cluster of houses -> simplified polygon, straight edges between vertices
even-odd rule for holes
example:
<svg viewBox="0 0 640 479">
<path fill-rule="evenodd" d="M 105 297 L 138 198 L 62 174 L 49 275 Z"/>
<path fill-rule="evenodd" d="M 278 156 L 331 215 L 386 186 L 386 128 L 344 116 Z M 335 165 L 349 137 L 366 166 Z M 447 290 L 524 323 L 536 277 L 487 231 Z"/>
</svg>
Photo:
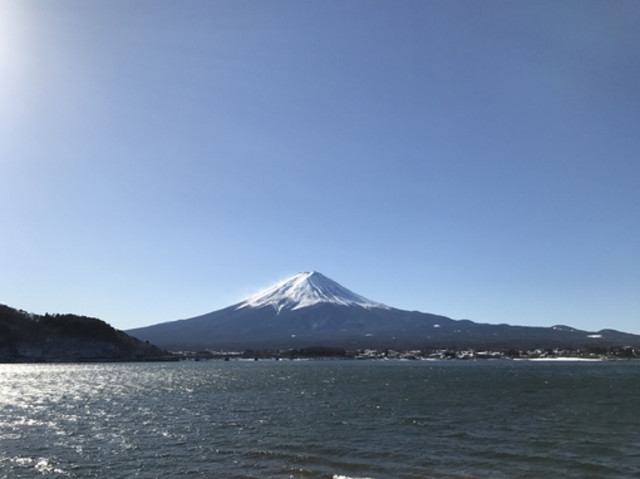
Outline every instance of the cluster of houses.
<svg viewBox="0 0 640 479">
<path fill-rule="evenodd" d="M 467 349 L 457 350 L 453 349 L 423 350 L 411 350 L 405 351 L 368 349 L 358 352 L 353 356 L 357 359 L 386 359 L 409 360 L 475 360 L 508 359 L 515 360 L 520 359 L 543 360 L 567 360 L 571 359 L 580 360 L 636 359 L 640 359 L 640 350 L 628 347 L 621 347 L 604 350 L 558 349 L 541 349 L 519 350 L 511 349 L 506 351 L 500 350 L 485 350 L 477 351 L 473 349 Z"/>
<path fill-rule="evenodd" d="M 222 351 L 176 352 L 175 355 L 182 359 L 198 360 L 219 359 L 253 360 L 266 359 L 334 358 L 364 360 L 496 360 L 500 359 L 513 360 L 599 360 L 622 359 L 640 359 L 640 349 L 627 347 L 596 350 L 566 349 L 495 350 L 453 349 L 419 350 L 367 349 L 350 352 L 333 348 L 310 348 L 302 350 L 262 351 L 249 350 L 240 352 Z"/>
<path fill-rule="evenodd" d="M 407 360 L 446 360 L 457 359 L 461 360 L 478 359 L 502 359 L 505 353 L 494 351 L 489 351 L 459 350 L 443 349 L 432 351 L 415 350 L 399 351 L 386 349 L 382 351 L 375 349 L 368 349 L 355 353 L 353 357 L 356 359 L 384 359 Z"/>
</svg>

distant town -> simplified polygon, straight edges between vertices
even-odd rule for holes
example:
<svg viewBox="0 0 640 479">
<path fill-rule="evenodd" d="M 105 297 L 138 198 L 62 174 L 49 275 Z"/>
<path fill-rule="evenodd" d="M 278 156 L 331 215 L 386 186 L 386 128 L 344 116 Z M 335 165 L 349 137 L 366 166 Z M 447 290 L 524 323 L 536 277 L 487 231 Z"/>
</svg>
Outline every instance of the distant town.
<svg viewBox="0 0 640 479">
<path fill-rule="evenodd" d="M 191 351 L 179 351 L 170 353 L 178 359 L 187 360 L 260 360 L 329 359 L 378 360 L 489 360 L 589 360 L 594 361 L 617 360 L 635 360 L 640 359 L 640 349 L 629 347 L 614 347 L 608 348 L 592 347 L 585 349 L 541 349 L 521 350 L 511 349 L 504 351 L 464 349 L 459 350 L 451 349 L 419 350 L 368 349 L 349 351 L 341 348 L 323 347 L 310 347 L 306 348 L 274 351 L 268 350 L 221 351 L 205 350 L 195 352 Z"/>
</svg>

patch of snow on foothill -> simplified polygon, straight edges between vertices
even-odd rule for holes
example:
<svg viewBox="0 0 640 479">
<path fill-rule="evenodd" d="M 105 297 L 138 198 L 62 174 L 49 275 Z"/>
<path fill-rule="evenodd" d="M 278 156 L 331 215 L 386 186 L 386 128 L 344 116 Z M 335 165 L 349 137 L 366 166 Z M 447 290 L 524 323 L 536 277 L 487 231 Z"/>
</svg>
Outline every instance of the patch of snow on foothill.
<svg viewBox="0 0 640 479">
<path fill-rule="evenodd" d="M 304 272 L 293 276 L 255 295 L 248 298 L 239 304 L 236 309 L 251 307 L 257 308 L 267 306 L 271 306 L 279 312 L 283 310 L 295 310 L 321 303 L 327 303 L 346 306 L 358 306 L 369 309 L 375 308 L 390 309 L 388 306 L 365 298 L 349 290 L 318 272 Z"/>
</svg>

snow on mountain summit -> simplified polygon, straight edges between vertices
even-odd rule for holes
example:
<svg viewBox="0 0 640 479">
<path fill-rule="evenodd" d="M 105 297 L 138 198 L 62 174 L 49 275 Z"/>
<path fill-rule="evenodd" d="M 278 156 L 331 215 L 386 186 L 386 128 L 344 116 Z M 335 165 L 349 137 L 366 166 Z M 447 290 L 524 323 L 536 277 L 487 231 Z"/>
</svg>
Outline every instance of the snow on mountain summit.
<svg viewBox="0 0 640 479">
<path fill-rule="evenodd" d="M 283 310 L 295 310 L 321 303 L 326 303 L 345 306 L 357 306 L 369 309 L 376 308 L 391 309 L 386 305 L 369 300 L 349 290 L 318 272 L 312 271 L 297 274 L 245 300 L 237 305 L 236 309 L 251 307 L 256 308 L 267 306 L 271 306 L 279 312 Z"/>
</svg>

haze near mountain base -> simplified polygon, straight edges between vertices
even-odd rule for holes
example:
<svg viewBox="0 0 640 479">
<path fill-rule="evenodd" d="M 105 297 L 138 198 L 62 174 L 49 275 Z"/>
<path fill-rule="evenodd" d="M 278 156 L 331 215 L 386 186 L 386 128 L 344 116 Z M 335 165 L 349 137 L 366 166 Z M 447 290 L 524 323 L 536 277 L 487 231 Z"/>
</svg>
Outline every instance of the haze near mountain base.
<svg viewBox="0 0 640 479">
<path fill-rule="evenodd" d="M 640 346 L 640 336 L 606 330 L 595 333 L 578 330 L 565 326 L 556 326 L 551 328 L 480 324 L 467 320 L 457 320 L 433 314 L 396 309 L 357 294 L 318 272 L 300 273 L 240 302 L 226 308 L 188 319 L 168 322 L 127 331 L 130 335 L 174 351 L 207 349 L 218 350 L 270 349 L 274 350 L 316 346 L 341 347 L 346 349 L 383 348 L 407 349 L 458 348 L 576 348 L 594 346 Z"/>
</svg>

